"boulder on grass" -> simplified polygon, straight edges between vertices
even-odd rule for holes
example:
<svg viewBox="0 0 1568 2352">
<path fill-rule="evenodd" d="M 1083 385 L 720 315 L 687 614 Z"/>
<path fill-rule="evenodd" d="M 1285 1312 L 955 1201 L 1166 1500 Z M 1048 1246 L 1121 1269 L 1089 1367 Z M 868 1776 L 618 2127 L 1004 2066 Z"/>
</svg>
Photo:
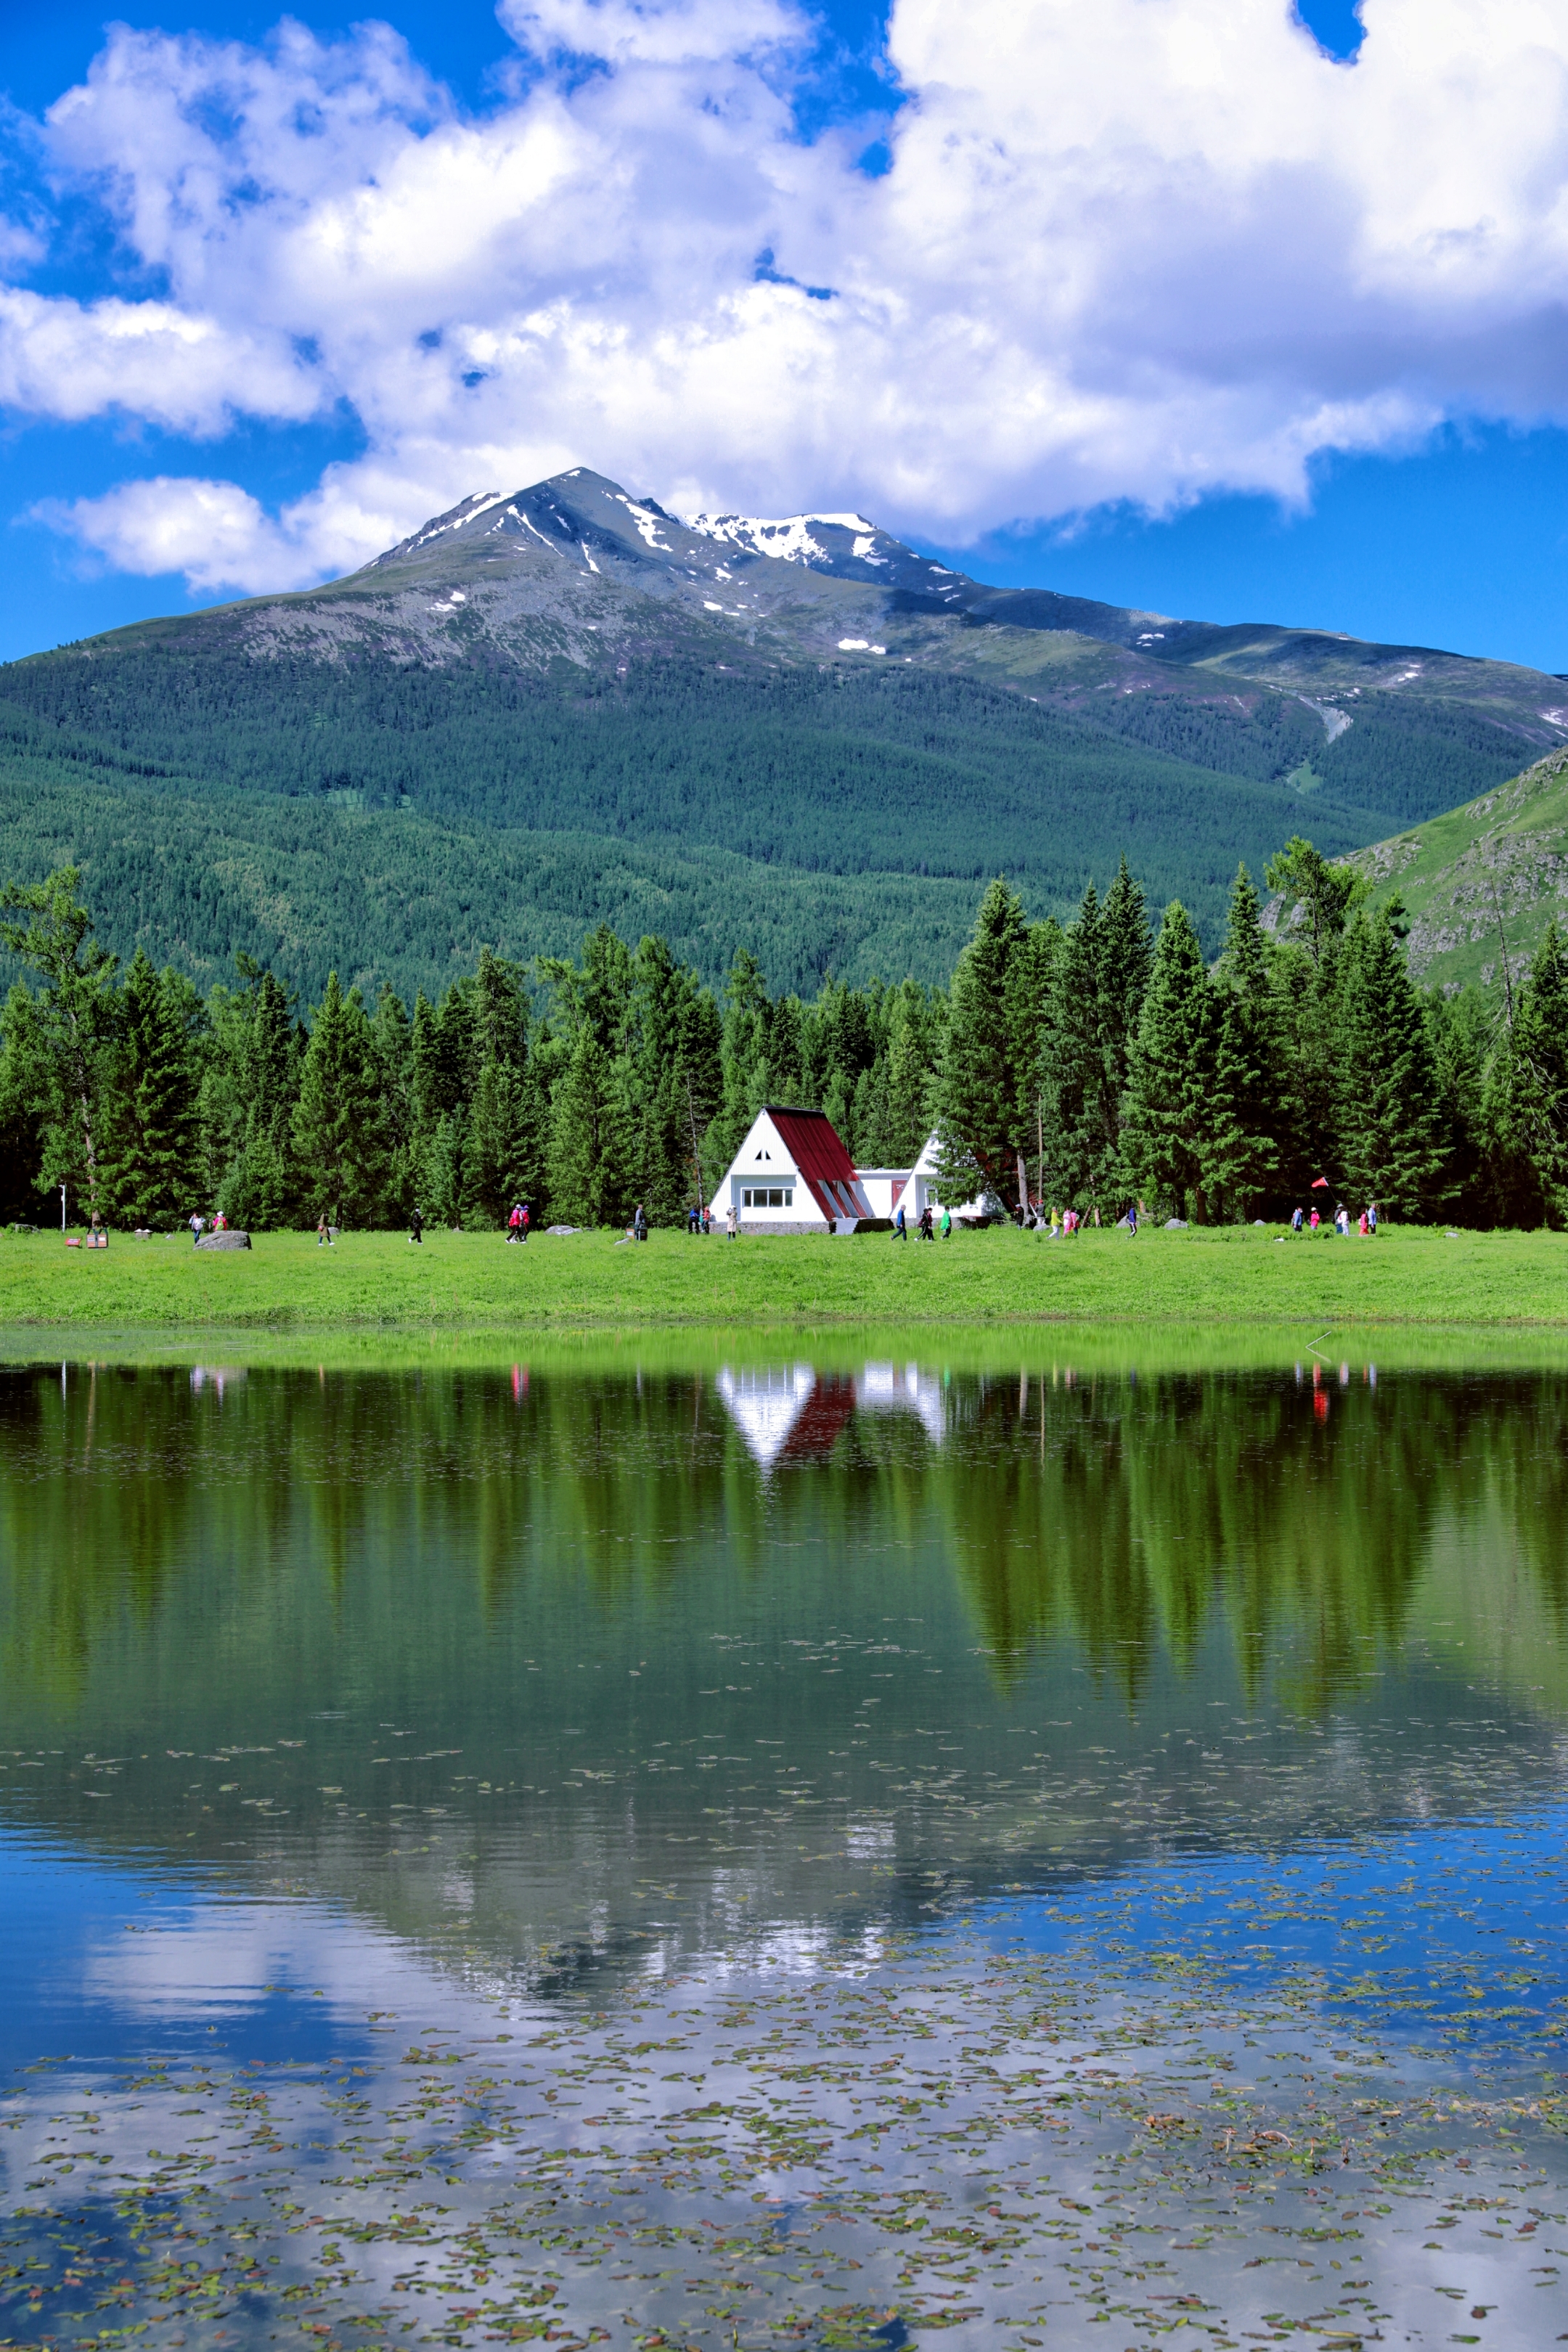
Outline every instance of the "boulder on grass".
<svg viewBox="0 0 1568 2352">
<path fill-rule="evenodd" d="M 252 1244 L 248 1233 L 238 1229 L 228 1229 L 221 1232 L 204 1234 L 194 1245 L 198 1249 L 217 1251 L 226 1250 L 251 1249 Z"/>
</svg>

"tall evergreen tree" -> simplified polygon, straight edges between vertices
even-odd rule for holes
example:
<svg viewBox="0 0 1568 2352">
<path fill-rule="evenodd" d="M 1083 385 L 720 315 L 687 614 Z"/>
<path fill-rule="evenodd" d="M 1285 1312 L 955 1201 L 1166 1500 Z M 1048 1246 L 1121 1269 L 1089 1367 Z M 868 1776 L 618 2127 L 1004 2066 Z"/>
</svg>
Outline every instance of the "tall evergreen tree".
<svg viewBox="0 0 1568 2352">
<path fill-rule="evenodd" d="M 1340 1133 L 1343 1180 L 1352 1195 L 1373 1199 L 1391 1215 L 1413 1219 L 1436 1207 L 1446 1151 L 1436 1075 L 1426 1022 L 1394 928 L 1399 911 L 1395 903 L 1370 916 L 1359 911 L 1345 934 L 1340 983 Z"/>
<path fill-rule="evenodd" d="M 549 1175 L 552 1206 L 558 1216 L 576 1223 L 597 1227 L 623 1222 L 630 1208 L 628 1151 L 612 1064 L 591 1023 L 584 1022 L 552 1104 Z"/>
<path fill-rule="evenodd" d="M 1547 927 L 1518 998 L 1512 1033 L 1506 1045 L 1503 1106 L 1509 1131 L 1527 1155 L 1542 1186 L 1542 1205 L 1555 1225 L 1568 1222 L 1568 952 L 1554 917 Z"/>
<path fill-rule="evenodd" d="M 25 922 L 0 920 L 0 941 L 42 980 L 35 1018 L 47 1093 L 40 1183 L 50 1189 L 63 1181 L 85 1194 L 89 1213 L 102 1209 L 99 1153 L 102 1067 L 105 1042 L 112 1024 L 112 988 L 117 959 L 95 942 L 91 916 L 77 897 L 80 870 L 67 865 L 34 887 L 8 884 L 0 894 L 0 914 L 22 914 Z"/>
<path fill-rule="evenodd" d="M 198 1168 L 197 1075 L 186 1031 L 183 988 L 176 973 L 159 974 L 140 948 L 127 971 L 121 996 L 118 1040 L 112 1059 L 113 1099 L 107 1134 L 108 1189 L 114 1215 L 132 1226 L 174 1228 L 190 1212 Z"/>
<path fill-rule="evenodd" d="M 471 1084 L 461 1177 L 462 1203 L 467 1220 L 493 1228 L 504 1224 L 512 1201 L 537 1191 L 537 1142 L 531 1094 L 525 1084 L 527 1052 L 527 1008 L 521 969 L 482 948 L 471 993 L 471 1048 L 476 1066 Z"/>
<path fill-rule="evenodd" d="M 374 1224 L 381 1209 L 386 1174 L 385 1134 L 374 1045 L 358 988 L 344 996 L 334 971 L 313 1016 L 291 1130 L 308 1210 L 357 1224 Z"/>
<path fill-rule="evenodd" d="M 1026 1139 L 1021 1130 L 1020 1102 L 1028 1097 L 1030 1073 L 1020 1067 L 1019 1005 L 1009 983 L 1016 961 L 1028 955 L 1028 929 L 1019 898 L 998 877 L 984 893 L 973 936 L 959 958 L 952 983 L 947 1045 L 937 1088 L 940 1181 L 958 1199 L 984 1184 L 1011 1207 L 1018 1207 L 1017 1156 Z"/>
<path fill-rule="evenodd" d="M 1203 1157 L 1205 1185 L 1216 1218 L 1237 1221 L 1250 1217 L 1279 1185 L 1284 1157 L 1281 1137 L 1286 1129 L 1287 1071 L 1282 1031 L 1269 971 L 1258 894 L 1243 864 L 1233 884 L 1225 948 L 1218 971 L 1213 1092 Z"/>
<path fill-rule="evenodd" d="M 1158 1205 L 1198 1223 L 1208 1218 L 1205 1163 L 1211 1112 L 1215 1026 L 1214 995 L 1195 929 L 1179 900 L 1166 908 L 1155 950 L 1131 1063 L 1124 1139 L 1130 1171 L 1140 1189 L 1153 1195 Z"/>
</svg>

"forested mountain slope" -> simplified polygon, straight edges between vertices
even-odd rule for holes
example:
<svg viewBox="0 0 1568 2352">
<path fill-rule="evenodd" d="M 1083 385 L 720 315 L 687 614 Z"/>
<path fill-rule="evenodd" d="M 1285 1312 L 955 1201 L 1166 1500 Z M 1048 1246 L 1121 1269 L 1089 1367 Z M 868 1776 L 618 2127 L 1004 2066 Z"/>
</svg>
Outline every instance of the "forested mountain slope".
<svg viewBox="0 0 1568 2352">
<path fill-rule="evenodd" d="M 1307 829 L 1326 854 L 1344 854 L 1496 786 L 1568 736 L 1568 696 L 1560 681 L 1503 665 L 1272 627 L 1219 629 L 1048 594 L 992 589 L 916 554 L 858 516 L 680 520 L 581 468 L 513 495 L 472 498 L 346 581 L 123 630 L 0 669 L 0 822 L 6 870 L 26 875 L 76 856 L 110 941 L 210 975 L 241 945 L 310 993 L 331 963 L 404 987 L 439 985 L 483 940 L 526 956 L 605 916 L 623 929 L 645 919 L 711 974 L 742 940 L 765 956 L 775 986 L 908 970 L 933 980 L 952 964 L 984 876 L 1005 870 L 1036 911 L 1063 913 L 1126 852 L 1156 904 L 1180 895 L 1214 946 L 1237 859 L 1258 870 L 1287 835 Z"/>
<path fill-rule="evenodd" d="M 1374 905 L 1396 892 L 1411 919 L 1407 948 L 1412 970 L 1422 982 L 1454 988 L 1473 981 L 1501 992 L 1505 954 L 1511 981 L 1516 987 L 1551 919 L 1568 923 L 1568 752 L 1555 752 L 1499 787 L 1428 822 L 1358 853 L 1352 862 L 1372 880 Z"/>
</svg>

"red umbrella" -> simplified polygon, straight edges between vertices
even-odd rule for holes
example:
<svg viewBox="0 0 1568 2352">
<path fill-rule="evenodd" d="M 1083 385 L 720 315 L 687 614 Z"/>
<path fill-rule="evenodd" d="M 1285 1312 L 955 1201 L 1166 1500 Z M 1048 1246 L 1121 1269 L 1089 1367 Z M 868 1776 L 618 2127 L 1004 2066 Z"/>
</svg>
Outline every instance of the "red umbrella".
<svg viewBox="0 0 1568 2352">
<path fill-rule="evenodd" d="M 1315 1180 L 1310 1189 L 1330 1189 L 1328 1179 L 1320 1178 Z"/>
</svg>

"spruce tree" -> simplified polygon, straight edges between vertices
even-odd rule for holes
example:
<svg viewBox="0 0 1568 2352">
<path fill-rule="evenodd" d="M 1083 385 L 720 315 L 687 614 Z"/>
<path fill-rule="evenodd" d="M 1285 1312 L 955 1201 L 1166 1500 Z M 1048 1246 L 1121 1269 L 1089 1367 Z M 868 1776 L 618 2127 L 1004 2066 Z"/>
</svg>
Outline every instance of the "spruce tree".
<svg viewBox="0 0 1568 2352">
<path fill-rule="evenodd" d="M 628 1151 L 610 1060 L 591 1025 L 584 1022 L 552 1099 L 549 1165 L 550 1195 L 555 1214 L 579 1225 L 601 1226 L 622 1222 L 631 1204 L 627 1197 Z"/>
<path fill-rule="evenodd" d="M 1008 983 L 1014 961 L 1027 950 L 1028 930 L 1020 900 L 999 877 L 984 893 L 973 936 L 960 956 L 952 982 L 947 1045 L 936 1089 L 940 1143 L 939 1175 L 945 1195 L 959 1198 L 986 1186 L 1010 1206 L 1017 1205 L 1016 1154 L 1021 1146 L 1019 1104 L 1028 1081 L 1016 1066 L 1018 1010 Z"/>
<path fill-rule="evenodd" d="M 1092 882 L 1086 887 L 1076 918 L 1064 933 L 1047 1000 L 1042 1049 L 1042 1078 L 1047 1168 L 1045 1186 L 1054 1200 L 1058 1193 L 1068 1202 L 1092 1198 L 1106 1177 L 1100 1012 L 1103 993 L 1101 918 L 1098 894 Z"/>
<path fill-rule="evenodd" d="M 386 1170 L 386 1148 L 379 1075 L 370 1025 L 358 988 L 343 995 L 335 971 L 330 973 L 323 998 L 312 1017 L 291 1133 L 308 1211 L 363 1225 L 374 1224 L 382 1210 Z"/>
<path fill-rule="evenodd" d="M 1261 925 L 1258 896 L 1243 864 L 1233 884 L 1226 942 L 1218 973 L 1213 1097 L 1204 1154 L 1204 1181 L 1215 1217 L 1238 1221 L 1250 1217 L 1279 1185 L 1284 1156 L 1281 1136 L 1286 1125 L 1286 1056 Z"/>
<path fill-rule="evenodd" d="M 941 1050 L 937 1010 L 926 990 L 913 980 L 908 980 L 889 993 L 887 1027 L 887 1145 L 890 1165 L 910 1168 L 928 1139 L 931 1125 L 931 1088 Z"/>
<path fill-rule="evenodd" d="M 1355 1198 L 1374 1200 L 1391 1216 L 1415 1219 L 1437 1207 L 1446 1150 L 1436 1074 L 1426 1021 L 1394 928 L 1399 913 L 1396 901 L 1373 915 L 1359 911 L 1345 934 L 1341 961 L 1339 1046 L 1341 1164 L 1344 1183 Z"/>
<path fill-rule="evenodd" d="M 1553 1223 L 1568 1223 L 1568 954 L 1554 917 L 1548 924 L 1518 1000 L 1512 1033 L 1505 1055 L 1504 1107 L 1508 1128 L 1526 1156 L 1541 1187 L 1542 1204 Z"/>
<path fill-rule="evenodd" d="M 173 972 L 159 974 L 141 948 L 127 971 L 121 996 L 119 1048 L 113 1058 L 114 1105 L 110 1126 L 110 1190 L 115 1214 L 132 1226 L 172 1228 L 189 1213 L 198 1170 L 197 1077 L 185 1025 L 184 983 Z"/>
<path fill-rule="evenodd" d="M 89 1212 L 102 1209 L 99 1161 L 104 1049 L 112 1021 L 113 978 L 117 959 L 95 942 L 91 916 L 77 897 L 79 869 L 68 865 L 37 886 L 6 885 L 0 894 L 0 913 L 25 915 L 26 922 L 0 920 L 0 940 L 11 954 L 39 975 L 42 982 L 34 1015 L 47 1090 L 40 1185 L 51 1190 L 62 1180 L 85 1197 Z"/>
<path fill-rule="evenodd" d="M 1204 1165 L 1212 1110 L 1215 1015 L 1213 992 L 1196 932 L 1179 900 L 1167 905 L 1155 949 L 1131 1062 L 1123 1140 L 1131 1172 L 1139 1189 L 1153 1195 L 1160 1207 L 1200 1223 L 1207 1219 Z"/>
</svg>

